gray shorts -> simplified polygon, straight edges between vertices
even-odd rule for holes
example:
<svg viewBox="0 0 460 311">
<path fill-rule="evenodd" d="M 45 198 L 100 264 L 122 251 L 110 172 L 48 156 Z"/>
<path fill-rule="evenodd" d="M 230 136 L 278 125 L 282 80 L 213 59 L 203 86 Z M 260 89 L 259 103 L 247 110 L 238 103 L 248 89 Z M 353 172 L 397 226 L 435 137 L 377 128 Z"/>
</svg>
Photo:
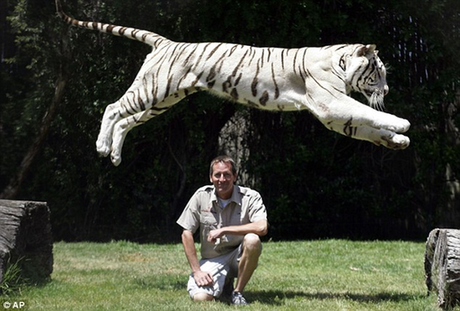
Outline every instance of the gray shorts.
<svg viewBox="0 0 460 311">
<path fill-rule="evenodd" d="M 212 276 L 214 281 L 212 286 L 198 286 L 195 281 L 192 275 L 190 275 L 187 287 L 189 294 L 192 299 L 198 293 L 204 293 L 218 298 L 221 294 L 227 277 L 233 278 L 237 277 L 238 269 L 238 263 L 242 253 L 242 245 L 241 245 L 233 251 L 227 254 L 214 258 L 200 260 L 200 266 L 202 271 L 209 272 Z"/>
</svg>

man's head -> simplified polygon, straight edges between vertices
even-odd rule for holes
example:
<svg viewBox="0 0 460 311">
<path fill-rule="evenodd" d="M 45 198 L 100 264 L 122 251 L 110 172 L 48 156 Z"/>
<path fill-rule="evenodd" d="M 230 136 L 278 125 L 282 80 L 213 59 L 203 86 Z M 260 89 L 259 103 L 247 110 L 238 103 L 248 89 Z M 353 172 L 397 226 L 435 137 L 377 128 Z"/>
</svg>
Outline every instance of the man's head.
<svg viewBox="0 0 460 311">
<path fill-rule="evenodd" d="M 217 196 L 222 199 L 228 199 L 231 197 L 233 190 L 233 185 L 237 179 L 237 171 L 235 163 L 233 159 L 227 156 L 219 156 L 212 160 L 210 166 L 210 180 L 215 187 Z"/>
</svg>

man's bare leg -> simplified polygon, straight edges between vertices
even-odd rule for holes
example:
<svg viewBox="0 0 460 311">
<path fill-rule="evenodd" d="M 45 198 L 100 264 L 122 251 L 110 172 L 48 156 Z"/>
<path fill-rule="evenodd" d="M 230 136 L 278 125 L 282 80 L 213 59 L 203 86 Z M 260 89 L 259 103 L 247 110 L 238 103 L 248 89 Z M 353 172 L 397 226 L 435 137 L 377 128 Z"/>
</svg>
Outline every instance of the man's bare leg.
<svg viewBox="0 0 460 311">
<path fill-rule="evenodd" d="M 243 242 L 243 251 L 238 267 L 238 276 L 236 286 L 234 291 L 238 292 L 242 292 L 249 281 L 254 272 L 257 267 L 259 258 L 261 253 L 262 247 L 260 239 L 258 235 L 250 233 L 245 236 Z"/>
<path fill-rule="evenodd" d="M 196 301 L 211 301 L 215 298 L 213 296 L 205 293 L 198 293 L 194 295 L 193 300 Z"/>
</svg>

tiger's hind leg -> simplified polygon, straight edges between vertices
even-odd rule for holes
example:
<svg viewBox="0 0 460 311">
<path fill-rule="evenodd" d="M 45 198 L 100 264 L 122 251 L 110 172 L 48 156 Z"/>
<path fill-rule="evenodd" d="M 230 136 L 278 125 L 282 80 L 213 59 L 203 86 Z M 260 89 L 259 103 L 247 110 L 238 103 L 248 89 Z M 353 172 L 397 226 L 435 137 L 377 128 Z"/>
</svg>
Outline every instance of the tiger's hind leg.
<svg viewBox="0 0 460 311">
<path fill-rule="evenodd" d="M 96 149 L 99 154 L 104 157 L 108 156 L 111 151 L 112 139 L 112 134 L 114 125 L 122 118 L 118 110 L 119 110 L 120 102 L 118 101 L 114 103 L 107 106 L 103 115 L 102 121 L 100 129 L 96 143 Z"/>
<path fill-rule="evenodd" d="M 113 133 L 115 125 L 121 121 L 125 128 L 133 121 L 133 126 L 129 128 L 136 127 L 136 122 L 141 119 L 141 116 L 144 112 L 149 110 L 153 101 L 153 98 L 149 97 L 142 99 L 140 95 L 140 79 L 136 79 L 131 88 L 116 102 L 107 106 L 102 119 L 100 130 L 96 144 L 96 149 L 99 154 L 104 157 L 108 156 L 111 152 L 113 148 Z"/>
<path fill-rule="evenodd" d="M 117 166 L 121 163 L 122 158 L 121 157 L 123 144 L 127 134 L 130 130 L 165 112 L 174 105 L 190 94 L 197 92 L 197 89 L 184 89 L 170 95 L 163 101 L 149 109 L 120 120 L 114 124 L 111 142 L 111 160 L 114 165 Z"/>
<path fill-rule="evenodd" d="M 154 98 L 150 89 L 146 93 L 143 89 L 145 85 L 143 77 L 144 72 L 140 72 L 131 86 L 125 94 L 116 102 L 107 106 L 102 119 L 100 130 L 96 144 L 96 149 L 99 154 L 104 157 L 108 156 L 112 149 L 112 139 L 114 127 L 121 119 L 128 118 L 139 113 L 141 114 L 150 108 L 155 98 Z"/>
<path fill-rule="evenodd" d="M 131 129 L 144 123 L 155 116 L 157 115 L 151 114 L 151 110 L 147 110 L 136 114 L 126 118 L 120 120 L 114 125 L 112 137 L 111 142 L 111 160 L 114 165 L 117 166 L 121 163 L 121 157 L 122 147 L 127 134 Z"/>
</svg>

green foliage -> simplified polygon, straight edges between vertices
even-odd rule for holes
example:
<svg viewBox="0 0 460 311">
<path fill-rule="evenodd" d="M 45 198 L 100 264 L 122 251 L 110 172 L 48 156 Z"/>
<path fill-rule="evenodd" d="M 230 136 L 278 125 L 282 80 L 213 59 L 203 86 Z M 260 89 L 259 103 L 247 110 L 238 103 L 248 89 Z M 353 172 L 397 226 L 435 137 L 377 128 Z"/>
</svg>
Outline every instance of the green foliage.
<svg viewBox="0 0 460 311">
<path fill-rule="evenodd" d="M 21 264 L 21 259 L 14 261 L 8 260 L 5 271 L 3 272 L 3 276 L 0 285 L 0 296 L 7 297 L 13 295 L 17 295 L 20 290 L 27 284 L 27 280 L 22 276 L 21 271 L 22 273 Z"/>
<path fill-rule="evenodd" d="M 460 167 L 457 112 L 460 62 L 458 58 L 460 4 L 457 0 L 376 2 L 359 0 L 335 1 L 244 1 L 240 0 L 154 1 L 137 2 L 68 0 L 63 3 L 66 12 L 80 20 L 95 20 L 152 30 L 172 39 L 191 42 L 224 41 L 260 46 L 297 47 L 356 42 L 377 44 L 381 58 L 390 66 L 388 78 L 390 92 L 386 99 L 387 111 L 410 120 L 412 125 L 408 134 L 413 142 L 408 150 L 397 152 L 350 139 L 328 131 L 308 113 L 270 113 L 248 109 L 206 94 L 194 94 L 166 113 L 129 133 L 124 147 L 122 166 L 114 168 L 107 159 L 99 159 L 95 151 L 95 142 L 104 108 L 126 92 L 150 48 L 133 41 L 67 26 L 55 15 L 53 2 L 14 0 L 7 3 L 8 22 L 1 25 L 5 56 L 0 65 L 0 141 L 3 151 L 0 155 L 0 189 L 6 187 L 39 129 L 43 118 L 53 98 L 56 80 L 60 75 L 68 78 L 64 97 L 46 140 L 17 198 L 47 201 L 52 210 L 53 233 L 58 240 L 96 240 L 125 239 L 143 241 L 179 239 L 175 221 L 195 189 L 208 182 L 207 167 L 210 160 L 220 152 L 219 132 L 236 111 L 245 111 L 248 128 L 241 138 L 243 143 L 242 171 L 248 184 L 261 192 L 269 211 L 272 238 L 342 237 L 361 238 L 424 238 L 428 230 L 437 225 L 459 225 L 456 209 L 458 198 L 452 199 L 448 182 L 455 181 Z"/>
</svg>

